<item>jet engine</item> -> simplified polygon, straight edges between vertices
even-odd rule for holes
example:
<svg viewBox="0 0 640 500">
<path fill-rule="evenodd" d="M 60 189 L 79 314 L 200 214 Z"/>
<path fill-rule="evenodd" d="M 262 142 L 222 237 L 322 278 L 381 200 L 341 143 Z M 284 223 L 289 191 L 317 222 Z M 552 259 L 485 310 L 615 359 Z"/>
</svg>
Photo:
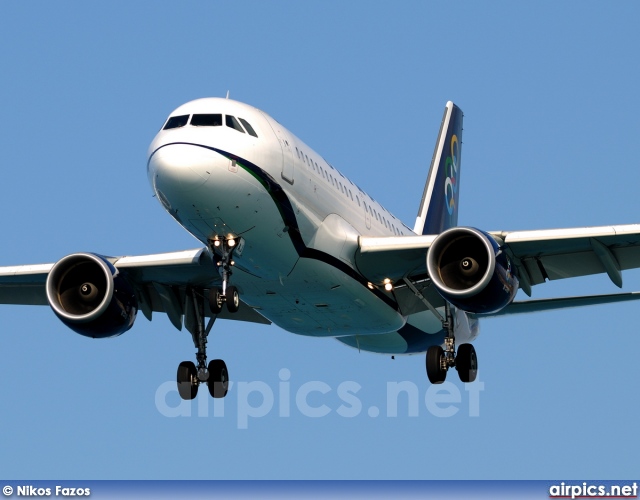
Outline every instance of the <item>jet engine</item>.
<svg viewBox="0 0 640 500">
<path fill-rule="evenodd" d="M 92 253 L 76 253 L 64 257 L 53 266 L 49 273 L 46 284 L 46 294 L 49 303 L 54 312 L 63 323 L 76 332 L 87 337 L 100 338 L 115 337 L 125 332 L 133 325 L 137 311 L 137 301 L 133 289 L 114 266 L 103 257 Z"/>
<path fill-rule="evenodd" d="M 474 228 L 466 227 L 454 227 L 443 232 L 434 240 L 427 254 L 427 269 L 430 277 L 437 290 L 443 298 L 458 308 L 470 313 L 492 313 L 500 310 L 512 302 L 519 287 L 519 282 L 515 268 L 506 254 L 489 234 Z"/>
</svg>

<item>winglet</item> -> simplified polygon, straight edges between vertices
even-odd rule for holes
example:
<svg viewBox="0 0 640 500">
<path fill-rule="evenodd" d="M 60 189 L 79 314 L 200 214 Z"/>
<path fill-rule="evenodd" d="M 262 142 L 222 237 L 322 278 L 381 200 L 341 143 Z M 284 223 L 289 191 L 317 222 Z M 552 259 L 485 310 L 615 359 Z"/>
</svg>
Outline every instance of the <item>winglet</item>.
<svg viewBox="0 0 640 500">
<path fill-rule="evenodd" d="M 453 102 L 449 101 L 446 106 L 423 195 L 416 221 L 414 232 L 419 235 L 438 234 L 446 229 L 457 225 L 460 175 L 463 113 Z"/>
</svg>

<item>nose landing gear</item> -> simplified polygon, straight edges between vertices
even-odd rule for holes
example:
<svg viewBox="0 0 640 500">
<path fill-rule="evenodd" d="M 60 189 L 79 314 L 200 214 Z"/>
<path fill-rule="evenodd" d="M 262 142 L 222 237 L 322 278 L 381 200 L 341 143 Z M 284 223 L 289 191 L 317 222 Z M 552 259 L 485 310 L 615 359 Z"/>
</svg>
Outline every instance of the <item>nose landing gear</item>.
<svg viewBox="0 0 640 500">
<path fill-rule="evenodd" d="M 221 313 L 223 305 L 227 305 L 227 310 L 231 313 L 237 312 L 240 305 L 239 293 L 236 287 L 228 285 L 232 272 L 232 267 L 234 263 L 232 256 L 241 241 L 239 238 L 230 238 L 226 239 L 215 239 L 210 242 L 211 247 L 214 252 L 217 250 L 222 252 L 221 260 L 217 262 L 222 279 L 222 287 L 211 288 L 209 295 L 209 303 L 211 311 L 215 314 Z"/>
<path fill-rule="evenodd" d="M 214 359 L 207 364 L 207 358 L 206 347 L 208 336 L 218 315 L 225 304 L 230 313 L 237 312 L 240 306 L 239 292 L 235 286 L 228 286 L 234 263 L 232 257 L 240 242 L 240 238 L 230 237 L 226 239 L 214 239 L 209 242 L 214 255 L 222 253 L 221 259 L 217 263 L 222 279 L 222 287 L 214 287 L 209 290 L 208 300 L 210 309 L 213 314 L 205 328 L 205 317 L 204 313 L 205 299 L 203 291 L 192 288 L 187 289 L 187 298 L 185 306 L 185 324 L 190 332 L 197 351 L 196 357 L 197 365 L 190 361 L 185 361 L 180 364 L 177 371 L 177 383 L 179 393 L 182 399 L 189 400 L 196 398 L 199 385 L 203 383 L 207 384 L 210 395 L 215 398 L 222 398 L 227 395 L 229 384 L 229 377 L 228 370 L 224 361 L 220 359 Z"/>
<path fill-rule="evenodd" d="M 207 357 L 206 346 L 208 336 L 215 322 L 216 316 L 211 316 L 205 328 L 204 321 L 204 296 L 194 288 L 187 289 L 187 295 L 190 300 L 186 300 L 186 306 L 191 309 L 185 312 L 185 316 L 191 318 L 187 327 L 191 331 L 194 344 L 197 349 L 197 366 L 191 361 L 185 361 L 180 364 L 177 371 L 177 380 L 178 392 L 182 399 L 191 400 L 195 398 L 200 384 L 206 383 L 211 396 L 215 398 L 224 398 L 228 392 L 229 380 L 228 370 L 224 361 L 220 359 L 214 359 L 207 364 Z M 185 317 L 185 324 L 188 322 Z"/>
</svg>

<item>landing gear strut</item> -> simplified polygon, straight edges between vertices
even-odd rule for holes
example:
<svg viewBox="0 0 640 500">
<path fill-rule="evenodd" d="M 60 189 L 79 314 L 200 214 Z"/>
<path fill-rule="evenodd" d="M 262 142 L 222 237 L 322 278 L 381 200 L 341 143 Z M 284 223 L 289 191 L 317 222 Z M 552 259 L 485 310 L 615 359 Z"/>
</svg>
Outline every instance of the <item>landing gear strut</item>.
<svg viewBox="0 0 640 500">
<path fill-rule="evenodd" d="M 445 381 L 448 369 L 455 366 L 461 381 L 464 382 L 472 382 L 476 380 L 478 365 L 475 349 L 471 344 L 461 344 L 456 356 L 453 318 L 450 305 L 446 302 L 445 307 L 445 318 L 441 321 L 446 334 L 444 341 L 444 349 L 440 346 L 432 346 L 427 350 L 426 359 L 426 369 L 429 380 L 433 384 L 440 384 Z"/>
<path fill-rule="evenodd" d="M 180 396 L 186 400 L 194 399 L 197 394 L 198 386 L 203 383 L 207 384 L 210 395 L 215 398 L 224 398 L 228 392 L 229 380 L 228 370 L 224 361 L 220 359 L 214 359 L 207 364 L 207 356 L 206 349 L 207 339 L 217 316 L 225 304 L 229 312 L 233 313 L 238 311 L 240 304 L 239 292 L 235 286 L 228 286 L 234 263 L 232 257 L 234 252 L 242 241 L 241 238 L 231 237 L 224 239 L 216 238 L 210 240 L 210 246 L 214 255 L 222 254 L 217 264 L 222 280 L 222 288 L 214 287 L 209 290 L 208 300 L 210 309 L 213 314 L 205 328 L 205 317 L 204 310 L 205 300 L 202 289 L 198 291 L 194 288 L 187 289 L 185 309 L 185 324 L 192 335 L 193 341 L 197 351 L 196 357 L 197 365 L 190 361 L 183 362 L 179 365 L 177 373 L 177 383 Z"/>
<path fill-rule="evenodd" d="M 229 286 L 229 281 L 232 274 L 232 267 L 234 264 L 232 257 L 234 251 L 242 240 L 239 238 L 229 238 L 227 239 L 215 239 L 210 241 L 212 252 L 221 251 L 222 255 L 221 260 L 217 262 L 222 279 L 222 288 L 211 288 L 209 295 L 209 302 L 211 311 L 215 314 L 220 313 L 224 304 L 227 306 L 227 310 L 231 313 L 237 312 L 240 305 L 239 293 L 235 286 Z"/>
<path fill-rule="evenodd" d="M 206 349 L 207 339 L 217 316 L 211 316 L 205 328 L 204 303 L 204 296 L 194 288 L 188 288 L 186 305 L 190 310 L 185 312 L 185 324 L 189 316 L 189 324 L 187 328 L 191 331 L 194 344 L 197 350 L 196 358 L 197 366 L 192 361 L 185 361 L 180 364 L 177 371 L 177 384 L 179 393 L 182 399 L 189 400 L 196 398 L 199 385 L 203 383 L 207 384 L 210 395 L 215 398 L 222 398 L 228 393 L 229 379 L 228 371 L 224 361 L 220 359 L 214 359 L 207 364 L 207 354 Z"/>
</svg>

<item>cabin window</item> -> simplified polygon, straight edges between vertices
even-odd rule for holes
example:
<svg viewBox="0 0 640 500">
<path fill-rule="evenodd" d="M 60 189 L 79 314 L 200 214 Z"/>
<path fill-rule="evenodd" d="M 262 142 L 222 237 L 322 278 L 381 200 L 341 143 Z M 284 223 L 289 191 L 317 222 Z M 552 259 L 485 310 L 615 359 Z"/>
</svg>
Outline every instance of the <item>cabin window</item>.
<svg viewBox="0 0 640 500">
<path fill-rule="evenodd" d="M 222 114 L 194 114 L 191 119 L 190 125 L 194 126 L 222 126 Z"/>
<path fill-rule="evenodd" d="M 189 119 L 189 115 L 182 115 L 178 116 L 170 117 L 163 128 L 165 130 L 182 127 L 186 125 Z"/>
<path fill-rule="evenodd" d="M 257 138 L 258 136 L 254 129 L 253 128 L 245 119 L 241 118 L 239 118 L 240 121 L 245 128 L 249 135 L 253 136 Z"/>
<path fill-rule="evenodd" d="M 235 117 L 230 115 L 226 115 L 225 120 L 226 126 L 234 129 L 240 132 L 245 133 L 244 129 L 242 127 Z"/>
</svg>

